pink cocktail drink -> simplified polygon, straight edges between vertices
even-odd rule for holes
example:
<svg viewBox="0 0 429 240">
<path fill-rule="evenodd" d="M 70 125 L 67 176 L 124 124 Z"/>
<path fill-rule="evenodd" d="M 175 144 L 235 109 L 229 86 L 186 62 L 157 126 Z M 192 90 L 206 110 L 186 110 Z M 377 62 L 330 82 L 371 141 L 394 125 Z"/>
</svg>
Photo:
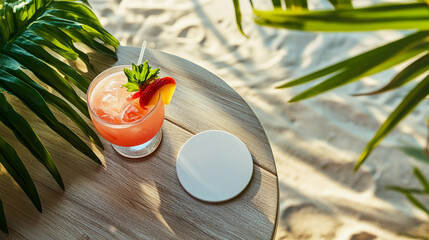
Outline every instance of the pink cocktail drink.
<svg viewBox="0 0 429 240">
<path fill-rule="evenodd" d="M 164 105 L 159 94 L 157 96 L 157 100 L 155 104 L 141 107 L 138 98 L 133 99 L 134 93 L 128 92 L 126 88 L 121 86 L 128 82 L 127 77 L 123 71 L 124 67 L 130 68 L 132 66 L 117 66 L 109 69 L 103 72 L 94 79 L 89 88 L 88 93 L 88 104 L 92 121 L 99 133 L 107 140 L 112 143 L 114 148 L 121 154 L 128 157 L 141 157 L 148 154 L 139 152 L 136 156 L 135 153 L 138 149 L 131 148 L 148 148 L 142 145 L 151 145 L 156 148 L 161 140 L 161 129 L 164 119 Z M 158 139 L 155 138 L 159 135 Z"/>
</svg>

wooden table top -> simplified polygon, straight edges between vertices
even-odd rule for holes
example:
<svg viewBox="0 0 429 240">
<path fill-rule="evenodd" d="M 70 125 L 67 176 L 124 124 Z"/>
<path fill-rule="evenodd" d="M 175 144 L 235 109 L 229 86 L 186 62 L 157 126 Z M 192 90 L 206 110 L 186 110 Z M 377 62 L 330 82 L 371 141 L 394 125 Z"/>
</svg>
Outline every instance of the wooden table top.
<svg viewBox="0 0 429 240">
<path fill-rule="evenodd" d="M 48 149 L 56 163 L 65 183 L 66 191 L 60 189 L 44 167 L 18 142 L 10 131 L 4 127 L 0 127 L 3 137 L 15 147 L 34 180 L 42 202 L 43 214 L 37 211 L 21 189 L 0 169 L 0 195 L 3 202 L 9 228 L 9 236 L 0 232 L 0 239 L 178 239 L 269 239 L 274 237 L 278 214 L 279 200 L 278 182 L 275 164 L 270 146 L 261 124 L 246 102 L 222 80 L 206 70 L 186 60 L 160 51 L 147 49 L 145 55 L 152 67 L 161 67 L 161 76 L 173 76 L 178 84 L 172 102 L 166 109 L 162 143 L 155 153 L 141 160 L 127 160 L 116 153 L 108 142 L 102 139 L 105 149 L 98 154 L 104 161 L 104 166 L 99 166 L 82 155 L 51 130 L 30 111 L 17 101 L 13 104 L 16 110 L 28 120 Z M 176 174 L 175 163 L 180 147 L 193 135 L 209 129 L 224 130 L 237 136 L 247 145 L 253 157 L 254 170 L 251 182 L 239 196 L 226 202 L 214 204 L 200 201 L 187 194 L 180 184 Z M 137 61 L 140 49 L 135 47 L 119 47 L 117 63 L 102 54 L 93 57 L 97 73 L 113 65 L 129 64 Z M 68 119 L 59 117 L 69 127 L 85 139 L 76 126 Z M 62 114 L 52 109 L 58 116 Z"/>
</svg>

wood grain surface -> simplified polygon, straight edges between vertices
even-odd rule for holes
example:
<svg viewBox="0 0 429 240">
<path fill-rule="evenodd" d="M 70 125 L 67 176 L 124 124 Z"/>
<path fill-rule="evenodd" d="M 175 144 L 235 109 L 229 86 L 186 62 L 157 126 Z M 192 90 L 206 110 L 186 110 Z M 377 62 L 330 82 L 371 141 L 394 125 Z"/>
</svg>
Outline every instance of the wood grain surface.
<svg viewBox="0 0 429 240">
<path fill-rule="evenodd" d="M 175 56 L 155 50 L 146 49 L 145 59 L 149 59 L 151 67 L 161 67 L 161 76 L 169 75 L 175 78 L 178 85 L 171 104 L 166 107 L 166 117 L 164 122 L 162 143 L 155 153 L 145 158 L 137 160 L 128 160 L 118 155 L 107 141 L 103 140 L 105 150 L 101 150 L 92 145 L 104 162 L 103 166 L 97 165 L 74 149 L 71 145 L 56 134 L 14 97 L 9 96 L 8 100 L 13 103 L 14 108 L 28 120 L 46 146 L 53 157 L 65 183 L 66 191 L 60 189 L 44 167 L 22 146 L 9 129 L 0 126 L 1 135 L 16 148 L 34 180 L 42 201 L 43 213 L 37 211 L 22 191 L 4 171 L 0 168 L 0 197 L 3 201 L 10 234 L 0 233 L 0 239 L 270 239 L 274 237 L 278 214 L 279 200 L 278 182 L 275 164 L 270 146 L 261 124 L 245 101 L 221 79 L 195 64 Z M 195 199 L 186 193 L 179 183 L 175 168 L 175 160 L 181 146 L 193 135 L 208 129 L 225 130 L 239 137 L 249 148 L 254 160 L 254 170 L 252 179 L 249 185 L 238 197 L 226 202 L 215 204 L 206 203 Z M 130 64 L 137 61 L 140 49 L 133 47 L 119 47 L 118 52 L 119 61 L 115 62 L 108 57 L 97 54 L 91 54 L 97 73 L 86 73 L 90 77 L 113 65 Z M 60 120 L 85 139 L 76 126 L 59 112 L 51 108 Z"/>
</svg>

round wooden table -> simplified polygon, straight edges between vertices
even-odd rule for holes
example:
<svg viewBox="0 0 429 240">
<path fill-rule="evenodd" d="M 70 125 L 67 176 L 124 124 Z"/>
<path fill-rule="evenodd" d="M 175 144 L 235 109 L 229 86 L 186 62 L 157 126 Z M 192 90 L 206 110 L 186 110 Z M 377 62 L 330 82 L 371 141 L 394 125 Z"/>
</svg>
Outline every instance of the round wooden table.
<svg viewBox="0 0 429 240">
<path fill-rule="evenodd" d="M 178 85 L 171 104 L 166 107 L 166 115 L 163 127 L 163 138 L 160 146 L 154 154 L 139 160 L 128 160 L 118 155 L 107 141 L 103 140 L 105 148 L 99 155 L 104 161 L 104 166 L 97 165 L 72 148 L 70 144 L 54 133 L 30 111 L 20 104 L 13 105 L 30 122 L 52 155 L 63 178 L 66 186 L 66 192 L 61 191 L 47 171 L 13 136 L 11 132 L 0 126 L 1 135 L 16 148 L 26 165 L 40 194 L 43 210 L 42 214 L 37 211 L 22 191 L 7 175 L 0 172 L 0 192 L 9 226 L 9 237 L 0 231 L 0 239 L 94 239 L 269 239 L 274 238 L 278 215 L 279 199 L 278 182 L 275 164 L 270 146 L 261 124 L 246 102 L 222 80 L 206 70 L 184 59 L 159 51 L 147 49 L 145 55 L 152 67 L 161 67 L 161 76 L 169 75 L 175 78 Z M 214 204 L 200 201 L 187 194 L 178 181 L 175 168 L 176 158 L 181 146 L 193 135 L 209 129 L 224 130 L 237 136 L 246 144 L 252 155 L 254 163 L 254 170 L 251 182 L 239 196 L 226 202 Z M 127 64 L 137 61 L 140 49 L 135 47 L 119 47 L 117 63 L 103 55 L 92 56 L 97 73 L 111 66 Z M 64 122 L 77 133 L 81 132 L 67 118 Z"/>
</svg>

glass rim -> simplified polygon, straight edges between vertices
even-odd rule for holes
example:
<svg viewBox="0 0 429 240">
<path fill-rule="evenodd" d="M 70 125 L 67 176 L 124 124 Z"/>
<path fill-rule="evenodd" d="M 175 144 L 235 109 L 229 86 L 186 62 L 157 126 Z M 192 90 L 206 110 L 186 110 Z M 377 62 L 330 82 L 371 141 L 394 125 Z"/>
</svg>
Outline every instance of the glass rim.
<svg viewBox="0 0 429 240">
<path fill-rule="evenodd" d="M 91 116 L 93 115 L 96 119 L 104 125 L 111 126 L 115 126 L 117 127 L 124 126 L 128 127 L 137 125 L 142 122 L 150 116 L 160 104 L 162 104 L 161 92 L 159 92 L 158 100 L 155 106 L 151 109 L 149 113 L 142 117 L 142 118 L 132 122 L 126 123 L 112 123 L 99 118 L 97 114 L 95 114 L 91 106 L 89 97 L 90 95 L 90 91 L 91 91 L 91 95 L 92 97 L 92 93 L 96 86 L 101 80 L 96 83 L 93 83 L 102 75 L 107 73 L 105 72 L 111 71 L 117 69 L 121 69 L 129 67 L 131 70 L 131 65 L 120 65 L 116 66 L 113 66 L 109 68 L 106 69 L 97 75 L 91 82 L 88 88 L 87 93 L 86 99 L 87 101 L 87 105 Z M 107 77 L 119 71 L 114 71 L 110 74 L 106 75 L 106 77 Z M 92 85 L 94 89 L 91 90 L 91 89 Z"/>
</svg>

